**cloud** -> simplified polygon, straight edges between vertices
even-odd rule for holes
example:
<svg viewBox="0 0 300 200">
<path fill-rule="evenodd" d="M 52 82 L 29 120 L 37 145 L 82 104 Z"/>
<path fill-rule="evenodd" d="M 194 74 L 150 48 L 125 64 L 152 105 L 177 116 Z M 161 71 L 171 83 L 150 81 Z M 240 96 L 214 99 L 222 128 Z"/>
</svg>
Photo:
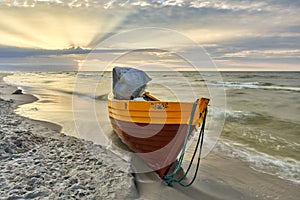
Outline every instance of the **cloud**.
<svg viewBox="0 0 300 200">
<path fill-rule="evenodd" d="M 11 58 L 20 57 L 18 58 L 25 57 L 43 56 L 56 55 L 72 55 L 79 54 L 77 55 L 84 54 L 88 54 L 91 50 L 79 48 L 80 47 L 74 48 L 74 47 L 67 49 L 60 50 L 56 50 L 36 49 L 23 48 L 15 47 L 7 47 L 4 46 L 0 47 L 0 58 Z"/>
<path fill-rule="evenodd" d="M 45 48 L 48 44 L 48 48 L 67 48 L 70 46 L 78 46 L 85 47 L 92 46 L 108 36 L 123 30 L 140 27 L 162 27 L 174 29 L 188 35 L 199 42 L 226 40 L 242 36 L 246 37 L 252 34 L 268 34 L 274 31 L 288 31 L 290 27 L 297 27 L 300 23 L 300 19 L 296 17 L 299 12 L 299 5 L 293 1 L 279 1 L 269 0 L 263 1 L 212 0 L 208 1 L 200 0 L 192 0 L 188 1 L 176 0 L 162 0 L 158 1 L 148 0 L 117 0 L 95 1 L 82 0 L 62 1 L 45 0 L 41 1 L 24 1 L 3 1 L 7 6 L 10 2 L 11 7 L 0 7 L 0 25 L 3 38 L 8 38 L 8 41 L 0 41 L 0 44 L 7 45 L 18 42 L 25 47 Z M 26 4 L 34 5 L 34 8 L 16 8 L 17 5 L 21 6 Z M 48 37 L 52 43 L 49 45 Z M 69 6 L 76 5 L 75 8 Z"/>
<path fill-rule="evenodd" d="M 28 57 L 40 59 L 44 57 L 54 59 L 60 56 L 73 62 L 87 53 L 83 51 L 72 52 L 72 47 L 93 48 L 107 38 L 115 34 L 132 29 L 144 27 L 161 27 L 173 29 L 199 43 L 204 45 L 211 56 L 223 65 L 234 66 L 244 66 L 250 68 L 256 59 L 256 63 L 263 67 L 271 67 L 270 63 L 292 64 L 298 61 L 300 45 L 300 20 L 298 16 L 300 11 L 300 2 L 292 0 L 283 1 L 277 0 L 267 0 L 263 1 L 257 0 L 186 0 L 108 0 L 99 1 L 89 0 L 17 0 L 19 1 L 11 0 L 7 1 L 0 1 L 0 46 L 1 59 L 23 58 L 27 62 L 33 62 Z M 124 42 L 113 47 L 116 51 L 110 50 L 112 54 L 122 52 L 118 49 L 121 45 L 126 48 L 134 48 L 134 42 Z M 174 41 L 173 45 L 177 45 L 179 41 Z M 107 49 L 101 53 L 109 53 Z M 163 38 L 154 35 L 152 37 Z"/>
<path fill-rule="evenodd" d="M 170 7 L 181 7 L 206 8 L 210 8 L 222 10 L 242 10 L 255 11 L 268 10 L 277 7 L 295 6 L 299 6 L 300 4 L 298 1 L 290 0 L 283 1 L 277 0 L 267 0 L 263 1 L 257 0 L 246 0 L 242 1 L 238 0 L 103 0 L 99 1 L 91 0 L 1 0 L 0 5 L 3 5 L 11 7 L 27 7 L 50 6 L 63 6 L 72 8 L 87 7 L 94 7 L 107 9 L 122 8 L 138 7 L 142 8 L 149 7 L 153 8 Z"/>
<path fill-rule="evenodd" d="M 43 6 L 39 6 L 22 8 L 18 7 L 10 7 L 0 6 L 0 45 L 7 46 L 12 46 L 45 49 L 62 49 L 74 46 L 86 47 L 90 47 L 89 44 L 96 38 L 101 39 L 107 34 L 111 33 L 125 18 L 132 10 L 114 10 L 113 12 L 109 11 L 109 12 L 102 8 L 87 7 L 71 8 L 65 6 L 51 5 L 47 5 Z"/>
<path fill-rule="evenodd" d="M 228 53 L 223 55 L 222 58 L 257 58 L 255 59 L 264 58 L 266 59 L 271 58 L 300 58 L 300 49 L 270 49 L 268 50 L 247 50 L 234 53 Z"/>
<path fill-rule="evenodd" d="M 78 60 L 82 60 L 90 51 L 85 49 L 77 48 L 72 48 L 61 50 L 47 50 L 23 48 L 11 47 L 5 47 L 1 46 L 0 49 L 0 70 L 10 71 L 19 70 L 30 70 L 28 71 L 37 70 L 55 71 L 57 70 L 72 71 L 76 71 L 78 67 Z"/>
</svg>

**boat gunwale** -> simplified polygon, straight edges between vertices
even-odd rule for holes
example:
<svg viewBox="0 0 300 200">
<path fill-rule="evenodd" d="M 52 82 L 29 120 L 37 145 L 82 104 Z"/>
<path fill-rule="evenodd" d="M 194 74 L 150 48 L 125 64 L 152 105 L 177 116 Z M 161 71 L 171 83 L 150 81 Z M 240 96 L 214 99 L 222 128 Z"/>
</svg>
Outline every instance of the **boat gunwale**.
<svg viewBox="0 0 300 200">
<path fill-rule="evenodd" d="M 159 124 L 188 124 L 191 110 L 193 106 L 194 102 L 179 102 L 157 101 L 144 101 L 126 100 L 112 99 L 113 95 L 109 95 L 108 102 L 108 108 L 109 116 L 113 118 L 118 120 L 136 123 Z M 196 113 L 200 113 L 195 115 L 192 124 L 194 125 L 198 123 L 202 119 L 195 117 L 200 114 L 204 112 L 203 106 L 206 107 L 209 101 L 209 99 L 204 98 L 200 98 L 197 100 L 199 104 L 196 109 Z M 167 107 L 163 107 L 162 109 L 153 109 L 152 105 L 159 104 L 163 104 L 167 104 Z M 159 116 L 160 113 L 170 113 L 163 117 Z M 152 112 L 155 116 L 150 116 Z M 145 108 L 149 108 L 146 111 Z M 175 116 L 176 113 L 179 116 Z"/>
<path fill-rule="evenodd" d="M 195 102 L 187 101 L 161 101 L 163 100 L 155 101 L 148 101 L 132 100 L 116 99 L 114 99 L 112 94 L 111 94 L 109 95 L 108 96 L 108 101 L 113 102 L 125 102 L 123 103 L 127 102 L 140 103 L 163 103 L 180 104 L 192 104 Z M 200 98 L 198 99 L 207 99 L 209 98 L 202 97 Z"/>
</svg>

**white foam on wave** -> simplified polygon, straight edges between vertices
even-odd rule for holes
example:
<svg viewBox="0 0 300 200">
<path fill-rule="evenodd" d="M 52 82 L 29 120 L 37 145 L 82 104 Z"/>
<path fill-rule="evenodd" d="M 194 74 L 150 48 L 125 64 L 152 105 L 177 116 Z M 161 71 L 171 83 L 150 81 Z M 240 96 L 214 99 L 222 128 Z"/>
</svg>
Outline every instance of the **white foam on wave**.
<svg viewBox="0 0 300 200">
<path fill-rule="evenodd" d="M 226 118 L 241 119 L 253 117 L 257 116 L 256 115 L 255 113 L 246 111 L 234 110 L 226 110 L 225 112 Z"/>
<path fill-rule="evenodd" d="M 219 108 L 217 108 L 213 107 L 215 108 L 210 108 L 209 113 L 210 114 L 216 117 L 216 118 L 225 116 L 226 119 L 231 119 L 242 120 L 246 118 L 249 118 L 257 116 L 258 115 L 252 112 L 237 110 L 231 110 Z"/>
<path fill-rule="evenodd" d="M 251 168 L 257 171 L 271 175 L 275 175 L 280 178 L 291 181 L 295 183 L 300 184 L 300 161 L 289 157 L 275 156 L 270 155 L 262 152 L 257 151 L 256 149 L 252 148 L 247 145 L 236 142 L 229 141 L 224 139 L 219 146 L 219 150 L 220 150 L 230 156 L 239 158 L 251 164 Z"/>
<path fill-rule="evenodd" d="M 23 87 L 21 86 L 26 87 L 31 87 L 33 86 L 29 83 L 15 79 L 13 76 L 13 75 L 11 76 L 7 76 L 3 78 L 4 82 L 9 85 L 14 86 L 16 86 Z"/>
<path fill-rule="evenodd" d="M 215 86 L 222 86 L 227 88 L 236 89 L 258 89 L 275 90 L 279 90 L 294 91 L 299 92 L 300 90 L 300 88 L 298 87 L 292 87 L 273 85 L 264 85 L 263 83 L 255 82 L 217 82 L 210 85 Z"/>
</svg>

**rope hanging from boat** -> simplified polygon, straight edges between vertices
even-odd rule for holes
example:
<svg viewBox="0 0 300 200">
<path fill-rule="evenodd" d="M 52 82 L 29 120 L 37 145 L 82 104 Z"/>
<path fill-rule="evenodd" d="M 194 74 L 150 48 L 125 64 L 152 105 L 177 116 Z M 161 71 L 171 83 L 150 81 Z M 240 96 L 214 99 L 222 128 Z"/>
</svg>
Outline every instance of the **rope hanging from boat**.
<svg viewBox="0 0 300 200">
<path fill-rule="evenodd" d="M 164 176 L 163 180 L 167 183 L 168 186 L 172 186 L 173 182 L 177 183 L 182 186 L 185 187 L 192 185 L 196 178 L 200 165 L 200 161 L 204 137 L 205 122 L 206 120 L 207 108 L 205 109 L 203 119 L 197 142 L 192 158 L 187 169 L 185 173 L 182 177 L 178 179 L 174 178 L 175 174 L 178 172 L 182 165 L 183 160 L 185 153 L 187 143 L 191 132 L 191 128 L 197 106 L 199 101 L 198 102 L 198 98 L 194 103 L 192 109 L 186 135 L 183 147 L 182 146 L 181 154 L 179 158 L 179 160 L 173 172 L 169 174 Z M 189 183 L 184 183 L 182 182 L 185 177 L 186 177 L 190 170 L 197 152 L 197 151 L 199 147 L 199 151 L 198 158 L 196 168 L 194 175 L 192 179 Z"/>
</svg>

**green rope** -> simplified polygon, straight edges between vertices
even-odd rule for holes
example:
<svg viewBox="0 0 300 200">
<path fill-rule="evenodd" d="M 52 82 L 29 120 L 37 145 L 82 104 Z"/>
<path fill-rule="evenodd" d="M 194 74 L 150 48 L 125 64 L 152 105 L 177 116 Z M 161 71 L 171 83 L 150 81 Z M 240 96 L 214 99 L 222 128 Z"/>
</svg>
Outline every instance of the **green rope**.
<svg viewBox="0 0 300 200">
<path fill-rule="evenodd" d="M 164 179 L 168 180 L 169 178 L 173 178 L 173 176 L 177 173 L 180 168 L 181 167 L 185 152 L 186 147 L 188 140 L 191 131 L 190 131 L 192 123 L 194 116 L 195 111 L 197 107 L 198 102 L 198 98 L 194 103 L 192 109 L 189 122 L 186 135 L 183 146 L 181 152 L 181 156 L 180 154 L 179 160 L 173 172 L 174 173 L 169 174 L 164 177 Z"/>
<path fill-rule="evenodd" d="M 191 132 L 191 128 L 192 122 L 194 118 L 196 108 L 198 103 L 198 98 L 194 103 L 191 113 L 186 135 L 183 147 L 182 146 L 181 154 L 179 158 L 179 160 L 173 172 L 165 176 L 164 176 L 163 180 L 171 187 L 173 182 L 180 184 L 182 186 L 187 187 L 191 185 L 195 181 L 200 165 L 200 161 L 204 137 L 204 133 L 206 117 L 207 109 L 205 110 L 204 115 L 204 116 L 200 131 L 195 150 L 194 151 L 192 158 L 190 162 L 187 170 L 183 176 L 181 178 L 177 179 L 174 178 L 175 175 L 181 167 L 185 153 L 187 142 Z M 195 172 L 193 177 L 191 181 L 188 183 L 183 183 L 182 180 L 186 177 L 190 170 L 197 152 L 198 148 L 200 149 L 199 150 L 198 159 Z M 200 144 L 200 148 L 199 148 L 199 144 Z"/>
</svg>

